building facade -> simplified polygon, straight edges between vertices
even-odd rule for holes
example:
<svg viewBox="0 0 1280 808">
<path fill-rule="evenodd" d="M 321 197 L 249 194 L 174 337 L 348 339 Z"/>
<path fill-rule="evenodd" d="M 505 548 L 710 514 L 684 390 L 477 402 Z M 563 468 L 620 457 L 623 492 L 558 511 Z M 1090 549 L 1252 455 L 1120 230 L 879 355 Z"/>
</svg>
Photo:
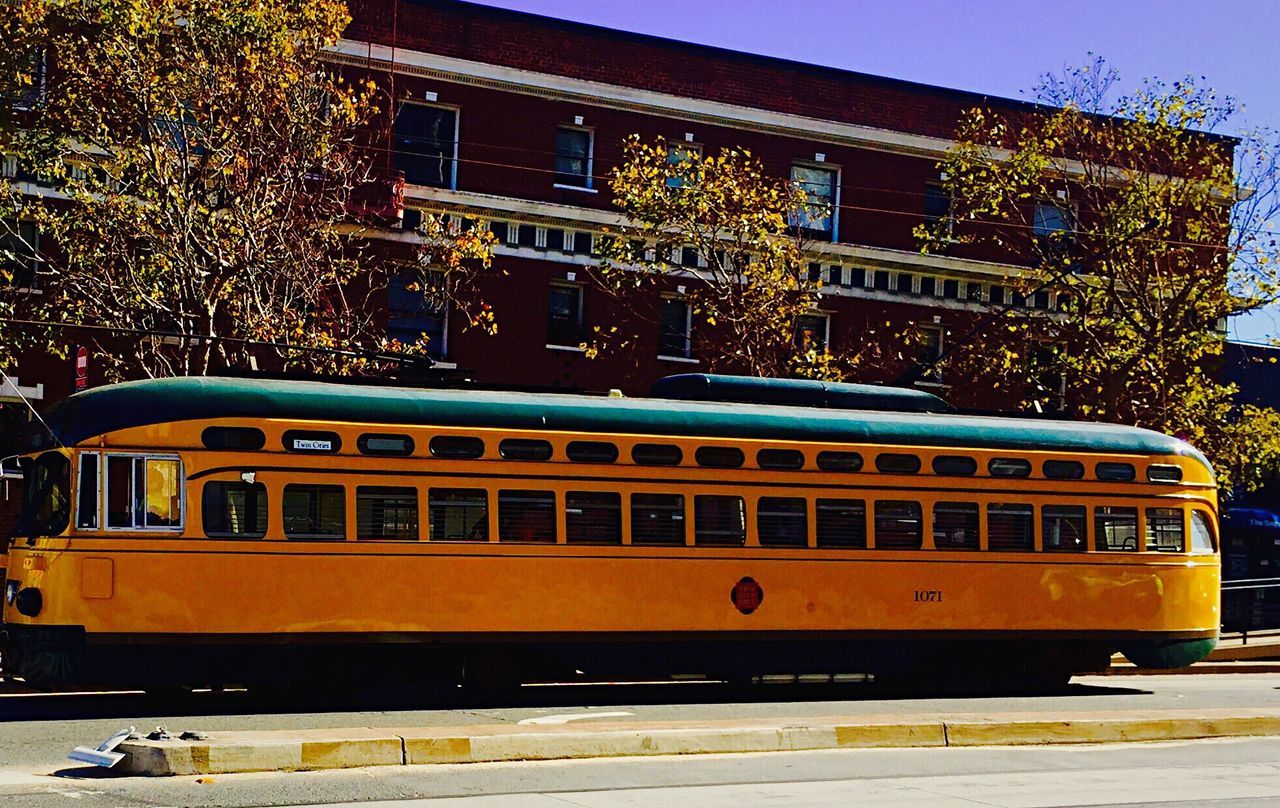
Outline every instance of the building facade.
<svg viewBox="0 0 1280 808">
<path fill-rule="evenodd" d="M 800 324 L 808 337 L 840 350 L 864 340 L 868 332 L 917 328 L 925 352 L 940 352 L 993 304 L 1015 302 L 1047 310 L 1055 302 L 1047 291 L 1016 302 L 1007 280 L 1019 267 L 989 248 L 958 245 L 943 255 L 922 255 L 913 228 L 948 209 L 937 168 L 963 111 L 981 105 L 1017 110 L 1018 102 L 628 33 L 449 0 L 354 0 L 352 25 L 333 57 L 352 71 L 364 71 L 396 98 L 380 167 L 405 176 L 403 229 L 384 232 L 384 239 L 410 241 L 422 210 L 488 221 L 499 240 L 495 272 L 480 281 L 480 295 L 493 306 L 500 330 L 492 337 L 470 328 L 459 313 L 429 309 L 393 283 L 387 299 L 392 335 L 430 334 L 443 365 L 455 365 L 479 382 L 641 393 L 660 376 L 705 369 L 696 320 L 681 299 L 679 285 L 653 293 L 654 300 L 617 300 L 588 281 L 597 237 L 620 222 L 607 182 L 630 134 L 649 142 L 663 137 L 679 153 L 709 154 L 740 146 L 759 158 L 769 173 L 802 183 L 813 200 L 831 205 L 832 215 L 816 223 L 810 273 L 823 281 L 821 306 Z M 591 359 L 580 346 L 596 329 L 631 320 L 636 339 L 624 349 L 607 350 Z M 964 390 L 969 405 L 998 406 L 989 396 Z M 896 368 L 860 381 L 891 382 Z M 696 268 L 696 255 L 671 257 Z"/>
</svg>

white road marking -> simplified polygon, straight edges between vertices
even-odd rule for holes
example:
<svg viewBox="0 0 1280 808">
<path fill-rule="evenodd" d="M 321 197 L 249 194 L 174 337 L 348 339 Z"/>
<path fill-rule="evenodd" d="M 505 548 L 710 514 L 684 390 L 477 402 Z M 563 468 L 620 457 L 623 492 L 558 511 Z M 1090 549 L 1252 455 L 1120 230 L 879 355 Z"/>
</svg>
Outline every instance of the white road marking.
<svg viewBox="0 0 1280 808">
<path fill-rule="evenodd" d="M 634 716 L 633 712 L 619 711 L 607 712 L 564 714 L 537 717 L 520 720 L 517 724 L 524 725 L 558 725 L 587 719 L 621 717 Z"/>
</svg>

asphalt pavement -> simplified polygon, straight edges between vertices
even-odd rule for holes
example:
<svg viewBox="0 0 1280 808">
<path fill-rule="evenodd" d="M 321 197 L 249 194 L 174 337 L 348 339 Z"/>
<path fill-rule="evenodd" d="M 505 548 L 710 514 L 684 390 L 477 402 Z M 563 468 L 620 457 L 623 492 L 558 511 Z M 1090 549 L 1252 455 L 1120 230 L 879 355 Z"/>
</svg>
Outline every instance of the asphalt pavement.
<svg viewBox="0 0 1280 808">
<path fill-rule="evenodd" d="M 400 767 L 280 774 L 251 774 L 211 777 L 65 779 L 31 777 L 23 783 L 0 777 L 0 802 L 8 808 L 139 806 L 361 805 L 371 808 L 608 808 L 692 806 L 707 808 L 893 806 L 897 808 L 940 808 L 986 806 L 1005 808 L 1065 808 L 1069 806 L 1206 806 L 1210 808 L 1280 806 L 1280 739 L 1229 740 L 1071 747 L 1006 747 L 836 751 Z"/>
</svg>

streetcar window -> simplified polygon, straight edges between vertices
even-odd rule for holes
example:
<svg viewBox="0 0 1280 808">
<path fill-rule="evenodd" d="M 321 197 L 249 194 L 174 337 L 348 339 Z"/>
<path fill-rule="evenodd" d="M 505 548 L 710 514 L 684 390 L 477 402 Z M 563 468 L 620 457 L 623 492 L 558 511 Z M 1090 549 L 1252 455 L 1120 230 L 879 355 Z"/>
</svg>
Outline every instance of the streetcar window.
<svg viewBox="0 0 1280 808">
<path fill-rule="evenodd" d="M 552 457 L 553 448 L 548 441 L 537 439 L 522 439 L 510 438 L 502 440 L 499 444 L 499 455 L 505 459 L 531 461 L 547 461 Z"/>
<path fill-rule="evenodd" d="M 213 426 L 203 429 L 201 436 L 202 443 L 205 448 L 215 450 L 230 450 L 253 451 L 260 450 L 265 446 L 266 438 L 265 433 L 260 429 L 249 427 L 230 427 Z"/>
<path fill-rule="evenodd" d="M 567 543 L 618 545 L 622 543 L 621 494 L 612 492 L 566 492 L 565 496 L 566 538 Z"/>
<path fill-rule="evenodd" d="M 1191 524 L 1191 553 L 1212 553 L 1214 549 L 1214 533 L 1210 517 L 1205 512 L 1198 510 L 1193 510 Z"/>
<path fill-rule="evenodd" d="M 938 475 L 957 476 L 970 476 L 976 474 L 977 468 L 977 461 L 973 458 L 965 456 L 944 456 L 935 456 L 931 464 L 933 472 Z"/>
<path fill-rule="evenodd" d="M 488 511 L 488 492 L 483 489 L 453 489 L 431 488 L 428 495 L 430 534 L 430 541 L 488 541 L 489 534 Z"/>
<path fill-rule="evenodd" d="M 100 456 L 95 453 L 80 454 L 77 490 L 76 527 L 80 529 L 92 530 L 98 528 L 99 512 L 99 474 Z"/>
<path fill-rule="evenodd" d="M 785 449 L 770 449 L 766 448 L 758 451 L 756 455 L 757 466 L 762 469 L 779 470 L 794 470 L 803 468 L 805 461 L 803 453 L 797 450 Z"/>
<path fill-rule="evenodd" d="M 857 472 L 862 468 L 863 462 L 861 455 L 855 452 L 833 451 L 823 451 L 818 454 L 816 461 L 819 468 L 824 471 L 839 472 Z"/>
<path fill-rule="evenodd" d="M 1041 510 L 1044 551 L 1057 552 L 1082 552 L 1087 550 L 1086 521 L 1086 508 L 1082 506 L 1044 505 Z"/>
<path fill-rule="evenodd" d="M 745 544 L 746 524 L 744 499 L 738 496 L 712 495 L 699 495 L 694 497 L 695 525 L 695 543 L 702 545 L 727 546 L 740 546 Z"/>
<path fill-rule="evenodd" d="M 286 430 L 282 437 L 282 444 L 287 451 L 330 454 L 340 452 L 342 444 L 341 438 L 336 432 L 328 431 L 301 430 Z"/>
<path fill-rule="evenodd" d="M 1131 463 L 1101 462 L 1095 465 L 1095 472 L 1097 479 L 1105 481 L 1117 481 L 1124 482 L 1133 481 L 1136 476 L 1135 468 Z"/>
<path fill-rule="evenodd" d="M 1147 478 L 1150 482 L 1159 483 L 1179 483 L 1183 478 L 1183 471 L 1180 466 L 1167 464 L 1152 464 L 1147 467 Z"/>
<path fill-rule="evenodd" d="M 267 489 L 262 483 L 233 482 L 208 482 L 202 488 L 202 521 L 205 535 L 210 538 L 258 539 L 264 538 L 267 531 Z"/>
<path fill-rule="evenodd" d="M 939 502 L 934 505 L 933 516 L 933 532 L 934 544 L 937 549 L 952 550 L 979 549 L 979 506 L 975 503 L 949 502 Z"/>
<path fill-rule="evenodd" d="M 482 457 L 485 451 L 485 446 L 483 440 L 477 437 L 461 436 L 433 436 L 429 442 L 428 448 L 433 457 L 449 459 L 474 459 Z"/>
<path fill-rule="evenodd" d="M 699 466 L 715 468 L 739 468 L 745 463 L 745 457 L 743 451 L 735 447 L 709 446 L 697 447 L 695 454 L 695 460 Z"/>
<path fill-rule="evenodd" d="M 567 444 L 566 453 L 569 460 L 573 462 L 612 464 L 616 462 L 619 456 L 619 449 L 614 443 L 595 441 L 572 441 Z"/>
<path fill-rule="evenodd" d="M 922 542 L 922 509 L 920 503 L 911 501 L 876 501 L 875 506 L 875 548 L 880 549 L 920 549 Z"/>
<path fill-rule="evenodd" d="M 30 539 L 40 536 L 54 536 L 62 533 L 67 527 L 70 517 L 69 481 L 71 464 L 63 454 L 55 452 L 47 452 L 34 459 L 26 458 L 22 460 L 24 487 L 24 499 L 22 517 L 15 532 Z"/>
<path fill-rule="evenodd" d="M 1055 479 L 1083 479 L 1085 471 L 1084 464 L 1078 461 L 1058 460 L 1046 460 L 1042 466 L 1042 472 L 1046 478 Z"/>
<path fill-rule="evenodd" d="M 631 544 L 642 544 L 685 545 L 685 504 L 683 495 L 635 493 L 631 495 Z"/>
<path fill-rule="evenodd" d="M 418 494 L 416 487 L 357 486 L 356 497 L 357 539 L 382 540 L 415 540 L 419 539 Z"/>
<path fill-rule="evenodd" d="M 876 456 L 875 463 L 877 471 L 884 473 L 911 474 L 919 472 L 921 465 L 921 459 L 915 455 L 888 453 L 881 453 Z"/>
<path fill-rule="evenodd" d="M 357 448 L 362 454 L 374 456 L 408 456 L 413 454 L 415 447 L 414 439 L 407 435 L 366 433 L 359 436 L 357 443 Z"/>
<path fill-rule="evenodd" d="M 345 491 L 344 486 L 307 484 L 286 484 L 283 494 L 282 509 L 285 536 L 290 539 L 307 540 L 343 540 L 346 536 L 345 509 Z"/>
<path fill-rule="evenodd" d="M 1095 541 L 1097 549 L 1105 551 L 1135 551 L 1139 550 L 1137 536 L 1137 508 L 1109 507 L 1095 508 Z"/>
<path fill-rule="evenodd" d="M 182 500 L 181 465 L 177 459 L 109 455 L 107 459 L 107 526 L 111 528 L 138 529 L 159 528 L 168 529 L 181 527 Z"/>
<path fill-rule="evenodd" d="M 679 446 L 666 444 L 640 443 L 634 445 L 631 451 L 632 462 L 641 465 L 679 465 L 684 457 Z"/>
<path fill-rule="evenodd" d="M 1031 472 L 1031 465 L 1029 461 L 1021 458 L 994 458 L 988 462 L 988 471 L 991 476 L 1002 477 L 1028 477 Z"/>
<path fill-rule="evenodd" d="M 757 530 L 759 543 L 763 546 L 805 547 L 808 541 L 807 502 L 804 498 L 762 497 L 758 500 L 757 511 Z"/>
<path fill-rule="evenodd" d="M 556 543 L 555 493 L 550 491 L 522 490 L 499 490 L 498 497 L 499 540 L 506 542 L 537 543 Z"/>
<path fill-rule="evenodd" d="M 1033 506 L 1025 504 L 1010 504 L 997 503 L 988 505 L 987 518 L 988 550 L 1030 551 L 1034 549 L 1034 521 Z"/>
<path fill-rule="evenodd" d="M 866 548 L 866 509 L 864 500 L 836 499 L 819 498 L 816 502 L 816 543 L 820 547 L 857 548 L 862 549 Z"/>
<path fill-rule="evenodd" d="M 1186 546 L 1184 516 L 1181 508 L 1147 508 L 1146 513 L 1146 547 L 1147 551 L 1168 552 L 1185 552 Z"/>
</svg>

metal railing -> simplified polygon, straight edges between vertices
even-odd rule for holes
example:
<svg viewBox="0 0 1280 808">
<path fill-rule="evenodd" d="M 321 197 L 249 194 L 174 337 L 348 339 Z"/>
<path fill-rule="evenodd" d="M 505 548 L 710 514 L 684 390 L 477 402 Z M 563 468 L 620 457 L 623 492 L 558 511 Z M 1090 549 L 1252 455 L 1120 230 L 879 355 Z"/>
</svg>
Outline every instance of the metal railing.
<svg viewBox="0 0 1280 808">
<path fill-rule="evenodd" d="M 1222 633 L 1236 633 L 1240 635 L 1243 643 L 1247 643 L 1249 633 L 1271 632 L 1280 633 L 1280 577 L 1230 580 L 1222 582 Z"/>
</svg>

